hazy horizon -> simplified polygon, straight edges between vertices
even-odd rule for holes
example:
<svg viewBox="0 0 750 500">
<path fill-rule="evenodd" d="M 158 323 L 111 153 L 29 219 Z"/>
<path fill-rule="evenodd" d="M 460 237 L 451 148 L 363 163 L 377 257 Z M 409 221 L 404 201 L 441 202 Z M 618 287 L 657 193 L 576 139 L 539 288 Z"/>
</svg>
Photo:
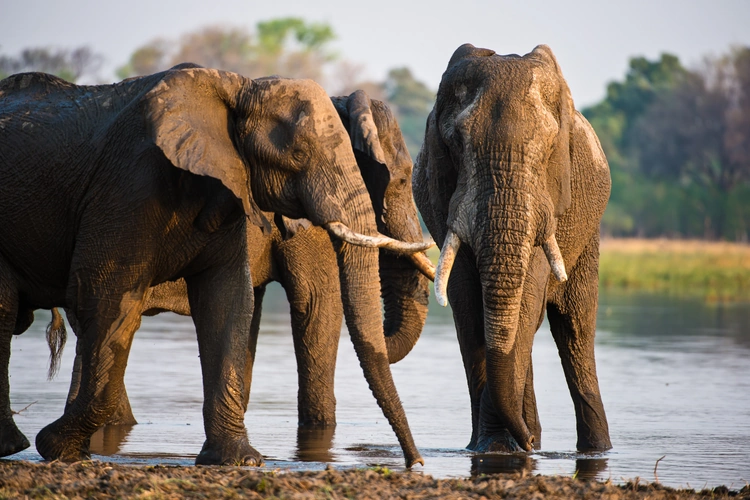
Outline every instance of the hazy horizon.
<svg viewBox="0 0 750 500">
<path fill-rule="evenodd" d="M 120 2 L 29 0 L 22 2 L 0 0 L 0 53 L 13 56 L 28 47 L 58 47 L 70 49 L 86 45 L 106 58 L 99 75 L 106 81 L 115 81 L 115 69 L 126 63 L 134 50 L 156 38 L 176 40 L 183 34 L 212 24 L 253 29 L 258 21 L 290 16 L 300 17 L 309 22 L 328 22 L 338 36 L 331 46 L 342 58 L 365 67 L 365 77 L 382 82 L 390 68 L 406 66 L 431 88 L 436 89 L 451 53 L 460 45 L 467 42 L 503 53 L 527 53 L 540 43 L 548 44 L 556 55 L 579 108 L 595 103 L 604 98 L 607 82 L 623 79 L 630 57 L 643 56 L 653 60 L 665 52 L 677 55 L 685 66 L 694 67 L 706 56 L 726 53 L 732 45 L 750 45 L 750 31 L 746 28 L 750 15 L 750 2 L 746 0 L 694 1 L 687 3 L 671 0 L 656 2 L 637 0 L 624 4 L 604 4 L 588 0 L 570 1 L 563 9 L 550 0 L 520 3 L 464 0 L 459 11 L 444 0 L 429 2 L 379 1 L 377 9 L 370 9 L 341 0 L 331 0 L 320 6 L 300 0 L 253 5 L 237 0 L 215 0 L 209 3 L 192 0 L 165 0 L 157 4 L 144 0 Z"/>
</svg>

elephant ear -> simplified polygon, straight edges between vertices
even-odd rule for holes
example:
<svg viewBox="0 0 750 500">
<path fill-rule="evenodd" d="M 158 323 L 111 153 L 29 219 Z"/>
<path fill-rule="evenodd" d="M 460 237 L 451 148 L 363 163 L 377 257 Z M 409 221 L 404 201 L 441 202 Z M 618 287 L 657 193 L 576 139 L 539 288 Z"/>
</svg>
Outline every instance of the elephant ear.
<svg viewBox="0 0 750 500">
<path fill-rule="evenodd" d="M 346 98 L 331 98 L 342 121 L 349 134 L 359 168 L 369 194 L 378 221 L 383 223 L 382 216 L 386 207 L 385 200 L 385 192 L 391 180 L 389 170 L 388 160 L 381 144 L 380 133 L 373 115 L 373 106 L 369 97 L 363 90 L 357 90 Z"/>
<path fill-rule="evenodd" d="M 217 179 L 239 199 L 250 222 L 270 232 L 270 224 L 252 198 L 247 167 L 233 140 L 235 133 L 234 113 L 238 96 L 249 81 L 237 74 L 209 69 L 193 68 L 167 71 L 164 76 L 145 97 L 145 113 L 152 139 L 174 166 L 197 175 L 207 176 Z"/>
<path fill-rule="evenodd" d="M 441 247 L 446 237 L 450 202 L 457 188 L 458 172 L 453 163 L 450 152 L 447 146 L 443 141 L 436 120 L 434 108 L 427 118 L 425 134 L 425 139 L 416 160 L 412 176 L 415 201 L 430 232 Z"/>
<path fill-rule="evenodd" d="M 560 216 L 568 209 L 571 203 L 571 164 L 570 139 L 575 111 L 570 91 L 554 55 L 549 47 L 545 45 L 539 45 L 532 52 L 530 56 L 543 61 L 551 67 L 555 73 L 558 85 L 558 93 L 557 100 L 551 105 L 556 107 L 553 111 L 558 120 L 559 127 L 557 136 L 554 141 L 552 151 L 549 159 L 547 173 L 547 187 L 555 209 L 555 215 Z"/>
<path fill-rule="evenodd" d="M 386 159 L 380 141 L 377 127 L 372 114 L 371 102 L 369 97 L 363 90 L 358 90 L 344 98 L 332 98 L 333 102 L 349 133 L 353 148 L 367 155 L 379 163 L 386 165 Z"/>
</svg>

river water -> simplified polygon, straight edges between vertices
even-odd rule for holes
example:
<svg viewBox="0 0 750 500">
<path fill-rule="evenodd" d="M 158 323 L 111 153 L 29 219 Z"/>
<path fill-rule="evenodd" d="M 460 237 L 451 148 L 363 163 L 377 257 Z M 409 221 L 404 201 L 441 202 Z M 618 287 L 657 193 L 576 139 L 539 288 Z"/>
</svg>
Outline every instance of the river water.
<svg viewBox="0 0 750 500">
<path fill-rule="evenodd" d="M 750 480 L 750 305 L 710 305 L 699 301 L 649 295 L 601 293 L 596 350 L 600 383 L 614 449 L 603 454 L 577 454 L 574 412 L 555 347 L 546 322 L 536 335 L 533 354 L 535 386 L 542 429 L 542 449 L 530 455 L 475 455 L 465 450 L 471 431 L 468 394 L 450 310 L 433 304 L 422 337 L 410 355 L 391 369 L 416 442 L 426 466 L 414 468 L 437 477 L 464 477 L 472 474 L 526 470 L 534 474 L 571 475 L 623 482 L 632 478 L 655 481 L 654 468 L 662 485 L 699 488 L 725 485 L 738 490 Z M 336 375 L 337 427 L 329 432 L 301 433 L 296 426 L 296 367 L 284 290 L 273 284 L 266 294 L 249 410 L 245 416 L 251 442 L 266 458 L 267 469 L 294 470 L 323 469 L 328 462 L 340 467 L 382 465 L 397 470 L 403 469 L 403 458 L 395 437 L 369 391 L 345 329 L 342 334 Z M 203 443 L 201 378 L 197 347 L 191 319 L 169 314 L 144 319 L 134 341 L 125 380 L 138 425 L 98 432 L 91 441 L 95 459 L 127 463 L 192 464 Z M 35 433 L 62 414 L 74 352 L 74 338 L 65 349 L 60 376 L 47 382 L 48 351 L 43 336 L 49 314 L 40 310 L 30 331 L 12 340 L 11 399 L 15 412 L 31 405 L 14 418 L 33 446 L 9 459 L 41 460 L 33 445 Z"/>
</svg>

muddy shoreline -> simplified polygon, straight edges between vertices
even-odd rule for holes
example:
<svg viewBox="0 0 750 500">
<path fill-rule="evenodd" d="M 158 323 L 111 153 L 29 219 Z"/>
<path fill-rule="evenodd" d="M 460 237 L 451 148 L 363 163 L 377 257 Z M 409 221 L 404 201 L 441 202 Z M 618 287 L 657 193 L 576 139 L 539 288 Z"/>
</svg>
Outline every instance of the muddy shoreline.
<svg viewBox="0 0 750 500">
<path fill-rule="evenodd" d="M 484 475 L 461 479 L 437 479 L 419 472 L 395 472 L 386 468 L 342 469 L 329 468 L 324 471 L 295 472 L 271 471 L 237 467 L 133 466 L 94 461 L 87 461 L 70 464 L 0 460 L 0 498 L 213 498 L 398 498 L 409 499 L 432 498 L 519 498 L 523 499 L 554 498 L 660 499 L 731 498 L 750 499 L 750 484 L 740 489 L 731 490 L 724 486 L 700 491 L 671 488 L 637 479 L 626 484 L 552 476 L 530 475 L 525 473 Z"/>
</svg>

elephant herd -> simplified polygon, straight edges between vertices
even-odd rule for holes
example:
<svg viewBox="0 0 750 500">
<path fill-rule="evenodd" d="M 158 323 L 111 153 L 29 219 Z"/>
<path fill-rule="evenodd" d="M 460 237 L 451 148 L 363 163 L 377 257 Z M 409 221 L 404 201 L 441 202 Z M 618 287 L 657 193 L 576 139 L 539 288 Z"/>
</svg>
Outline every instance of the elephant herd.
<svg viewBox="0 0 750 500">
<path fill-rule="evenodd" d="M 55 369 L 66 334 L 59 310 L 63 308 L 78 339 L 71 386 L 63 416 L 37 433 L 36 448 L 45 460 L 76 461 L 89 456 L 89 437 L 103 425 L 134 422 L 123 380 L 132 340 L 143 316 L 169 311 L 192 316 L 197 335 L 203 383 L 205 441 L 195 464 L 263 464 L 262 455 L 249 444 L 245 422 L 265 285 L 280 281 L 289 299 L 299 384 L 298 408 L 299 426 L 335 426 L 334 370 L 342 317 L 369 386 L 399 442 L 408 468 L 422 462 L 388 366 L 406 356 L 420 337 L 427 313 L 430 279 L 440 305 L 451 304 L 471 401 L 472 429 L 468 448 L 476 451 L 527 452 L 540 446 L 541 429 L 533 386 L 532 342 L 546 312 L 576 412 L 578 450 L 606 450 L 612 447 L 596 374 L 594 343 L 598 288 L 599 223 L 610 193 L 608 164 L 592 127 L 576 109 L 553 52 L 542 44 L 526 55 L 500 55 L 465 43 L 454 52 L 443 75 L 419 155 L 413 165 L 394 114 L 387 105 L 359 91 L 344 97 L 329 97 L 317 83 L 274 76 L 252 80 L 237 74 L 188 64 L 110 85 L 78 86 L 44 73 L 21 73 L 0 82 L 0 457 L 15 454 L 31 445 L 14 423 L 10 403 L 9 370 L 11 339 L 30 327 L 36 308 L 54 311 L 48 337 Z M 441 250 L 436 269 L 424 253 L 434 243 L 424 242 L 417 209 Z"/>
</svg>

